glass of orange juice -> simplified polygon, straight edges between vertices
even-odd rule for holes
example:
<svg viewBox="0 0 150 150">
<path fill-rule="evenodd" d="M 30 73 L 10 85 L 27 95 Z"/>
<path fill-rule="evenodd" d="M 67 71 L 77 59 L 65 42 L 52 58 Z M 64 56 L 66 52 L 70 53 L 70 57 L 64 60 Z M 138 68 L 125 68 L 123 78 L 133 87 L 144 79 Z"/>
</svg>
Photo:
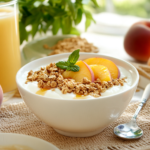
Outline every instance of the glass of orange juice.
<svg viewBox="0 0 150 150">
<path fill-rule="evenodd" d="M 19 37 L 19 27 L 18 20 L 19 16 L 17 6 L 17 1 L 15 0 L 11 0 L 11 1 L 4 3 L 0 3 L 0 84 L 2 87 L 4 94 L 4 98 L 8 93 L 8 92 L 13 94 L 14 92 L 17 88 L 15 79 L 17 71 L 20 69 L 21 65 L 20 51 L 19 46 L 20 46 Z"/>
</svg>

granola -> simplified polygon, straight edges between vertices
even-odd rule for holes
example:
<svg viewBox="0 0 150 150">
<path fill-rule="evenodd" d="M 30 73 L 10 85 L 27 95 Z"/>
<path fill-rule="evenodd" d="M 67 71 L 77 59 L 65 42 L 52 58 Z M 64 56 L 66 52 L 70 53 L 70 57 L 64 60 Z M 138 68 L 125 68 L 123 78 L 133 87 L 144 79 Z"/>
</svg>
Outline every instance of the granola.
<svg viewBox="0 0 150 150">
<path fill-rule="evenodd" d="M 72 52 L 76 49 L 80 49 L 80 52 L 91 52 L 95 53 L 99 52 L 98 48 L 91 43 L 90 43 L 84 38 L 82 38 L 78 36 L 79 37 L 73 37 L 65 39 L 60 41 L 55 45 L 53 47 L 49 47 L 49 46 L 45 44 L 46 45 L 43 45 L 44 48 L 49 50 L 53 50 L 54 51 L 49 54 L 50 55 L 52 55 L 64 53 L 68 53 Z"/>
<path fill-rule="evenodd" d="M 123 86 L 126 81 L 126 78 L 114 79 L 111 81 L 105 82 L 101 82 L 98 78 L 96 81 L 92 82 L 85 77 L 83 78 L 82 82 L 77 82 L 73 79 L 65 79 L 62 75 L 62 74 L 64 71 L 64 70 L 59 68 L 54 64 L 56 63 L 51 63 L 45 67 L 43 67 L 39 70 L 34 72 L 31 70 L 32 71 L 28 72 L 27 79 L 25 83 L 27 84 L 29 82 L 36 81 L 38 82 L 38 86 L 39 88 L 50 89 L 54 91 L 56 87 L 57 88 L 60 89 L 63 94 L 70 93 L 72 93 L 86 96 L 89 95 L 93 96 L 94 97 L 99 97 L 102 95 L 100 94 L 106 91 L 106 90 L 114 86 L 118 86 L 119 85 Z"/>
</svg>

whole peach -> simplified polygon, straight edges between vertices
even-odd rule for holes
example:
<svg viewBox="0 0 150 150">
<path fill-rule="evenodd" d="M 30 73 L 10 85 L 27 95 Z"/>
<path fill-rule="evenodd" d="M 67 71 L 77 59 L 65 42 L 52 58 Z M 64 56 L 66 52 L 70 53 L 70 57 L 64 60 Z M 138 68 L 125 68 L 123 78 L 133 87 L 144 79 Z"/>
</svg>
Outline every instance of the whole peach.
<svg viewBox="0 0 150 150">
<path fill-rule="evenodd" d="M 127 53 L 131 56 L 137 60 L 146 62 L 150 56 L 150 22 L 148 21 L 140 21 L 142 22 L 138 22 L 132 25 L 125 36 L 124 41 L 124 47 Z"/>
</svg>

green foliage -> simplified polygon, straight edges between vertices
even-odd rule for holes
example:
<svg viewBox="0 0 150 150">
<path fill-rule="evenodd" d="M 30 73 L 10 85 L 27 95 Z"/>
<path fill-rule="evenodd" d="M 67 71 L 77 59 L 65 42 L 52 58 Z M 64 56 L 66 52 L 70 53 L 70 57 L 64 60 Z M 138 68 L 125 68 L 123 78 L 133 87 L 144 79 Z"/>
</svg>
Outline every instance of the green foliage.
<svg viewBox="0 0 150 150">
<path fill-rule="evenodd" d="M 113 1 L 115 8 L 116 12 L 120 14 L 127 15 L 131 15 L 145 18 L 149 18 L 150 16 L 150 0 L 121 0 L 123 1 L 117 0 L 113 0 Z"/>
<path fill-rule="evenodd" d="M 115 13 L 117 13 L 123 15 L 129 15 L 145 18 L 150 18 L 150 0 L 112 0 L 113 6 L 111 7 L 114 7 Z M 84 6 L 86 9 L 93 13 L 98 13 L 106 11 L 106 6 L 108 2 L 109 1 L 103 0 L 97 0 L 96 1 L 100 7 L 96 7 L 97 5 L 93 3 L 92 2 L 92 1 L 94 2 L 95 0 L 91 0 L 88 4 L 89 5 Z"/>
<path fill-rule="evenodd" d="M 69 56 L 68 60 L 69 64 L 73 64 L 73 65 L 78 61 L 79 57 L 79 50 L 80 52 L 79 48 L 78 50 L 73 51 Z"/>
<path fill-rule="evenodd" d="M 20 29 L 20 40 L 21 44 L 24 40 L 28 40 L 28 38 L 31 34 L 33 38 L 37 32 L 44 33 L 45 33 L 50 29 L 51 29 L 53 34 L 57 34 L 59 30 L 62 30 L 63 35 L 64 34 L 75 34 L 79 35 L 79 31 L 74 26 L 78 24 L 82 21 L 82 17 L 85 13 L 87 19 L 86 24 L 86 29 L 88 28 L 90 24 L 93 20 L 92 16 L 90 12 L 84 10 L 83 5 L 89 2 L 89 0 L 84 0 L 84 4 L 83 4 L 83 0 L 74 0 L 74 2 L 71 0 L 46 0 L 48 1 L 42 0 L 18 0 L 19 5 L 20 17 L 19 15 L 20 21 L 19 19 Z M 98 6 L 96 2 L 96 0 L 91 0 L 93 4 L 93 5 Z M 30 25 L 32 27 L 30 31 L 25 28 Z M 0 2 L 3 1 L 9 1 L 7 0 L 0 0 Z"/>
<path fill-rule="evenodd" d="M 90 25 L 93 20 L 95 22 L 90 12 L 86 10 L 84 10 L 84 11 L 86 18 L 85 26 L 85 30 L 87 30 L 87 29 Z"/>
<path fill-rule="evenodd" d="M 75 72 L 79 71 L 80 67 L 77 65 L 74 64 L 78 61 L 79 57 L 79 51 L 81 50 L 78 49 L 74 51 L 69 55 L 69 57 L 67 61 L 60 61 L 56 63 L 56 66 L 62 69 L 70 70 L 74 72 Z"/>
</svg>

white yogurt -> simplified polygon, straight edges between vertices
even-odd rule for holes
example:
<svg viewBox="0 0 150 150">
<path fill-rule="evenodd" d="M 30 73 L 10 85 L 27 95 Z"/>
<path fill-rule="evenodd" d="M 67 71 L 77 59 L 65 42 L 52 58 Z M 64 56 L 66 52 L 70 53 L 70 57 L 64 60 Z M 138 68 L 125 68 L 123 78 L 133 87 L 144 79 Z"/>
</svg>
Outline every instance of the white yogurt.
<svg viewBox="0 0 150 150">
<path fill-rule="evenodd" d="M 124 91 L 129 88 L 132 84 L 132 77 L 129 71 L 128 71 L 122 67 L 119 66 L 118 68 L 119 68 L 121 75 L 121 77 L 119 78 L 127 77 L 126 81 L 128 82 L 124 83 L 124 86 L 118 85 L 119 86 L 114 86 L 110 88 L 103 93 L 101 93 L 101 97 L 107 96 L 122 92 L 123 91 Z M 43 96 L 52 98 L 65 99 L 75 99 L 76 95 L 77 94 L 72 93 L 62 94 L 62 92 L 57 88 L 55 88 L 55 91 L 49 90 L 47 90 Z M 26 85 L 24 81 L 24 87 L 29 91 L 35 94 L 37 94 L 35 93 L 41 89 L 39 88 L 38 87 L 38 82 L 34 81 L 35 82 L 28 82 Z M 90 95 L 89 95 L 85 97 L 87 98 L 86 99 L 94 99 L 96 98 Z M 37 68 L 36 70 L 38 70 Z M 26 82 L 26 79 L 25 80 Z"/>
</svg>

